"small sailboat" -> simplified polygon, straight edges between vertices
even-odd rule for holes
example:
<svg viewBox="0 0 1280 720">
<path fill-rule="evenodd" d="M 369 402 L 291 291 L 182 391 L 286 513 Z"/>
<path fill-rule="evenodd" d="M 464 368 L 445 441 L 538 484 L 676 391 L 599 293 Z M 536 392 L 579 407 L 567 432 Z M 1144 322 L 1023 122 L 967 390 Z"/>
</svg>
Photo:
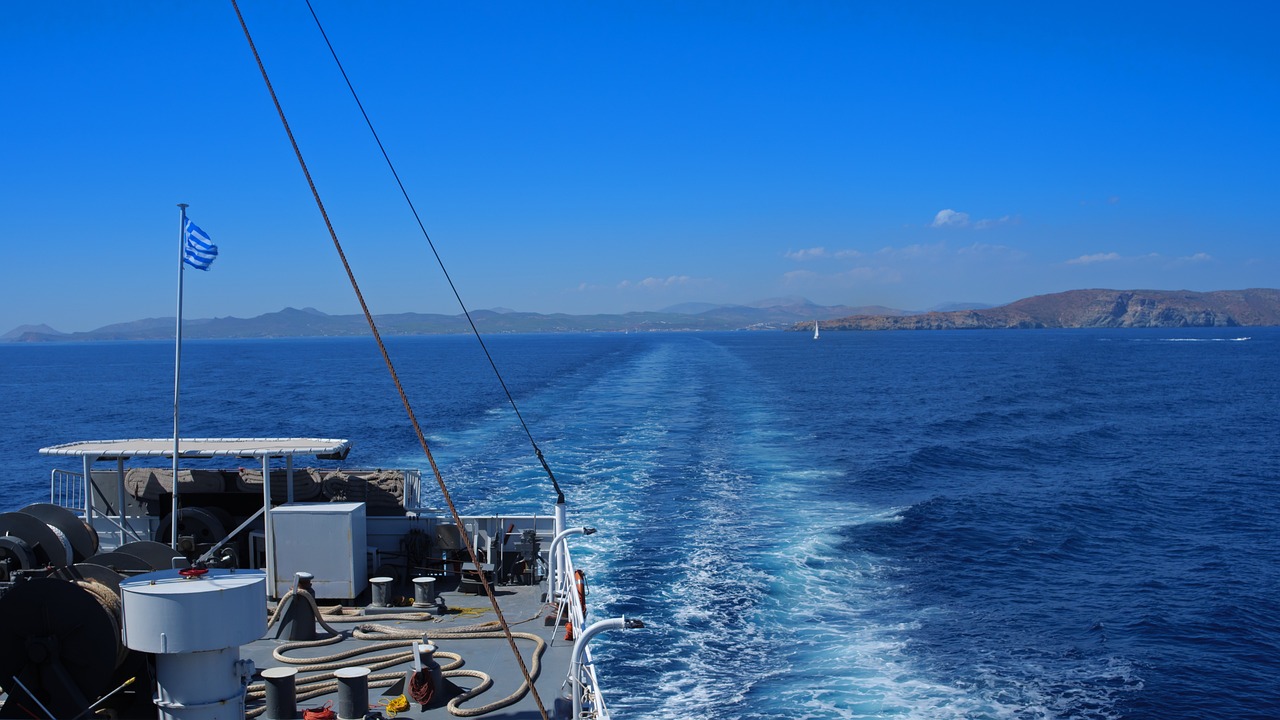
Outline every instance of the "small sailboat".
<svg viewBox="0 0 1280 720">
<path fill-rule="evenodd" d="M 820 337 L 819 332 L 819 326 L 818 321 L 814 321 L 814 332 L 813 339 L 817 341 Z"/>
</svg>

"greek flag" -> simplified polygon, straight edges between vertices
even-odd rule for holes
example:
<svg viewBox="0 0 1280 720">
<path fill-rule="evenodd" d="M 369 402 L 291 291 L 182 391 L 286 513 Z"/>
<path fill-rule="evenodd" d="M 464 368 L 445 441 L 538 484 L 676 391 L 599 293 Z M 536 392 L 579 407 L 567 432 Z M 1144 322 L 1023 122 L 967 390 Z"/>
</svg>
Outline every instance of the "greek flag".
<svg viewBox="0 0 1280 720">
<path fill-rule="evenodd" d="M 187 218 L 184 225 L 185 239 L 183 261 L 194 268 L 207 271 L 218 254 L 217 246 L 213 244 L 207 234 Z"/>
</svg>

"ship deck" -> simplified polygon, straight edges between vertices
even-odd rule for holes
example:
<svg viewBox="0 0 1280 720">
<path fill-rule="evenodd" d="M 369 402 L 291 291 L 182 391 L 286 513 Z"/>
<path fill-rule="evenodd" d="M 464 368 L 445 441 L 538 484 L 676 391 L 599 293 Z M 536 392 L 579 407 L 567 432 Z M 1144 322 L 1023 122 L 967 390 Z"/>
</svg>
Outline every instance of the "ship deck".
<svg viewBox="0 0 1280 720">
<path fill-rule="evenodd" d="M 459 592 L 456 579 L 439 578 L 439 594 L 448 609 L 436 615 L 414 607 L 327 607 L 324 599 L 318 602 L 327 623 L 342 634 L 340 641 L 294 648 L 277 622 L 263 638 L 241 648 L 241 657 L 252 660 L 257 668 L 246 707 L 250 716 L 267 710 L 262 694 L 253 694 L 264 669 L 284 667 L 299 668 L 295 680 L 297 688 L 297 714 L 328 704 L 339 712 L 338 690 L 333 683 L 316 687 L 319 694 L 308 698 L 308 680 L 332 674 L 336 668 L 369 668 L 368 711 L 390 716 L 386 704 L 402 694 L 408 694 L 406 680 L 413 674 L 412 637 L 428 637 L 438 650 L 436 660 L 444 670 L 444 692 L 425 707 L 415 702 L 394 716 L 414 718 L 452 717 L 447 701 L 484 682 L 470 673 L 482 673 L 492 679 L 492 687 L 457 704 L 462 710 L 473 710 L 508 697 L 522 688 L 523 677 L 510 645 L 496 623 L 496 615 L 485 595 Z M 528 670 L 535 675 L 535 687 L 549 718 L 554 716 L 555 701 L 564 684 L 574 642 L 565 639 L 565 628 L 546 619 L 555 611 L 542 601 L 542 586 L 500 585 L 493 589 Z M 526 693 L 512 704 L 486 712 L 484 718 L 523 719 L 542 718 L 532 693 Z M 283 647 L 289 658 L 318 658 L 325 669 L 311 670 L 276 659 L 272 654 Z M 490 622 L 484 637 L 447 637 L 448 633 Z M 334 637 L 317 623 L 316 638 L 322 641 Z M 394 586 L 389 596 L 412 596 L 412 591 Z M 539 637 L 546 646 L 539 659 L 534 658 L 540 643 L 524 634 Z M 377 625 L 376 637 L 357 638 L 371 629 Z M 444 653 L 459 655 L 460 665 Z M 387 647 L 395 639 L 397 646 Z"/>
</svg>

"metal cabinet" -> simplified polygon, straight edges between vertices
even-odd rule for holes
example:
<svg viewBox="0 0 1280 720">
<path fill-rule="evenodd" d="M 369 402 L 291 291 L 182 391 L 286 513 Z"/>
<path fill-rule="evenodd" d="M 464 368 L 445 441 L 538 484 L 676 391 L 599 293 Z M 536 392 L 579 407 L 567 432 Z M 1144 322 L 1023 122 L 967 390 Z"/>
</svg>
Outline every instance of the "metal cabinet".
<svg viewBox="0 0 1280 720">
<path fill-rule="evenodd" d="M 272 597 L 280 597 L 293 587 L 295 573 L 301 571 L 313 575 L 313 591 L 316 598 L 355 599 L 367 586 L 367 559 L 366 511 L 364 503 L 294 503 L 273 508 L 270 513 L 274 551 Z"/>
</svg>

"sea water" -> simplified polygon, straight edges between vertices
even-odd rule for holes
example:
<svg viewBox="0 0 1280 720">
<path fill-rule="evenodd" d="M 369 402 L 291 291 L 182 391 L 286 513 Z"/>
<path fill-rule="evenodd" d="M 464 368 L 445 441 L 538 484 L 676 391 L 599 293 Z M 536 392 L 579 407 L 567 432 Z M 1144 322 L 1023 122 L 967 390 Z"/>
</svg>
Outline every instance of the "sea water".
<svg viewBox="0 0 1280 720">
<path fill-rule="evenodd" d="M 818 342 L 805 333 L 498 335 L 487 340 L 526 423 L 568 497 L 571 522 L 599 527 L 598 535 L 572 539 L 576 562 L 588 571 L 590 616 L 641 618 L 646 629 L 605 633 L 595 641 L 599 674 L 617 718 L 1270 718 L 1280 709 L 1280 329 L 827 333 Z M 375 345 L 364 339 L 190 341 L 184 346 L 180 414 L 183 436 L 320 436 L 352 439 L 349 467 L 423 467 L 427 501 L 440 497 Z M 9 451 L 1 484 L 10 507 L 47 500 L 49 469 L 77 463 L 36 455 L 41 446 L 83 439 L 172 436 L 173 347 L 165 343 L 0 345 L 0 425 Z M 473 339 L 463 337 L 391 338 L 389 349 L 444 477 L 464 513 L 505 506 L 543 513 L 555 497 L 525 433 Z"/>
</svg>

